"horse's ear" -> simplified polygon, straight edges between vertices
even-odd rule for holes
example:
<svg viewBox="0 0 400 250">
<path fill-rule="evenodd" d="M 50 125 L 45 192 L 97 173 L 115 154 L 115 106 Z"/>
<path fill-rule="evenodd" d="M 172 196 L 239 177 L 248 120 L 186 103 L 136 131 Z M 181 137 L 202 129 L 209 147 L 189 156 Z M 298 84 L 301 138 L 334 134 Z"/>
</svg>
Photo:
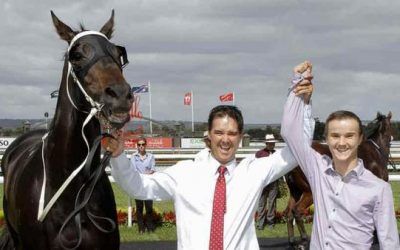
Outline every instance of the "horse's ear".
<svg viewBox="0 0 400 250">
<path fill-rule="evenodd" d="M 51 12 L 52 20 L 57 32 L 61 39 L 62 39 L 70 43 L 73 38 L 76 34 L 72 29 L 57 18 L 57 17 L 52 10 Z"/>
<path fill-rule="evenodd" d="M 387 116 L 387 117 L 390 121 L 392 117 L 392 112 L 390 110 Z"/>
<path fill-rule="evenodd" d="M 110 39 L 111 39 L 113 31 L 114 31 L 114 10 L 113 8 L 110 19 L 107 21 L 101 29 L 100 32 L 107 36 L 109 40 Z"/>
</svg>

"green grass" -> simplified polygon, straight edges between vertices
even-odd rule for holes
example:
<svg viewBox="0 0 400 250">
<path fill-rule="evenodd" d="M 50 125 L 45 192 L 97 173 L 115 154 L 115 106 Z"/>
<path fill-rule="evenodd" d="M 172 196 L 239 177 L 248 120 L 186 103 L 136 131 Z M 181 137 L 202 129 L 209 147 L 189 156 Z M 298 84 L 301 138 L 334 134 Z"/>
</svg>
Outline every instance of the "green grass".
<svg viewBox="0 0 400 250">
<path fill-rule="evenodd" d="M 156 228 L 155 232 L 141 235 L 136 232 L 138 232 L 137 225 L 135 224 L 130 228 L 125 225 L 119 227 L 122 242 L 137 241 L 149 241 L 172 240 L 176 240 L 176 229 L 175 225 L 165 224 L 162 226 Z M 286 224 L 277 224 L 273 230 L 266 229 L 262 231 L 257 230 L 257 237 L 287 237 L 287 231 Z M 117 184 L 113 184 L 114 193 L 116 198 L 116 202 L 118 209 L 127 210 L 128 204 L 128 195 L 121 190 Z M 391 182 L 394 198 L 394 205 L 396 210 L 400 210 L 400 182 Z M 173 205 L 172 201 L 167 201 L 163 202 L 154 202 L 154 207 L 157 212 L 164 212 L 173 211 Z M 277 200 L 277 211 L 283 211 L 286 207 L 288 197 L 285 197 Z M 312 224 L 305 224 L 309 235 L 311 231 Z M 0 192 L 1 198 L 3 194 L 3 188 L 1 185 Z M 398 228 L 400 232 L 400 224 L 398 220 Z M 2 204 L 0 201 L 0 209 L 2 209 Z"/>
<path fill-rule="evenodd" d="M 143 241 L 166 240 L 176 240 L 176 226 L 162 226 L 157 228 L 155 232 L 142 235 L 139 236 L 137 226 L 135 223 L 130 229 L 126 226 L 120 226 L 121 241 L 125 242 L 128 241 Z M 277 224 L 273 230 L 265 229 L 261 231 L 260 230 L 256 230 L 258 238 L 259 237 L 273 238 L 278 237 L 287 237 L 287 224 Z M 400 210 L 400 182 L 391 182 L 392 189 L 394 197 L 394 206 L 396 210 Z M 171 201 L 167 201 L 165 202 L 154 202 L 154 206 L 157 211 L 173 211 L 173 205 Z M 286 208 L 288 197 L 284 197 L 277 200 L 277 211 L 282 211 Z M 306 229 L 309 235 L 313 224 L 305 224 Z M 124 192 L 114 185 L 114 190 L 117 197 L 118 192 Z M 128 197 L 125 195 L 126 201 L 119 204 L 127 204 Z M 400 232 L 400 222 L 397 223 L 399 232 Z M 299 235 L 297 229 L 294 230 L 297 236 Z"/>
</svg>

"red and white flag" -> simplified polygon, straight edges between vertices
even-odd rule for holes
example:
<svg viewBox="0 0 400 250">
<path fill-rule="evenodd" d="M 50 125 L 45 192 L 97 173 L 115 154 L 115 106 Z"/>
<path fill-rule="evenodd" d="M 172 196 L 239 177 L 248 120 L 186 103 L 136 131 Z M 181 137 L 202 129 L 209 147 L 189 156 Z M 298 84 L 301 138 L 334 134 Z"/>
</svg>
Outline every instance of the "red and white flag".
<svg viewBox="0 0 400 250">
<path fill-rule="evenodd" d="M 234 100 L 234 96 L 233 92 L 229 92 L 225 94 L 220 96 L 220 98 L 219 96 L 221 102 L 233 101 Z"/>
<path fill-rule="evenodd" d="M 191 98 L 192 100 L 191 92 L 189 92 L 185 94 L 184 99 L 184 105 L 191 105 Z"/>
</svg>

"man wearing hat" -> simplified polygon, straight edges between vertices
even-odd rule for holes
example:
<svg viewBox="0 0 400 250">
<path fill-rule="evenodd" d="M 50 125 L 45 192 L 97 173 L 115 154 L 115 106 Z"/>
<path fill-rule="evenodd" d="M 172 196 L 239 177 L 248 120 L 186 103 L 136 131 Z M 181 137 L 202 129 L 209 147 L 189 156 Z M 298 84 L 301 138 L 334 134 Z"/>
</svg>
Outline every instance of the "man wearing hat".
<svg viewBox="0 0 400 250">
<path fill-rule="evenodd" d="M 256 228 L 262 231 L 267 223 L 268 228 L 272 229 L 274 226 L 275 220 L 274 222 L 275 217 L 276 207 L 276 201 L 278 190 L 278 179 L 265 187 L 262 192 L 258 205 L 256 221 Z M 256 152 L 255 156 L 256 158 L 267 157 L 276 151 L 274 150 L 275 146 L 275 143 L 279 141 L 275 139 L 274 134 L 266 134 L 265 139 L 266 147 Z"/>
</svg>

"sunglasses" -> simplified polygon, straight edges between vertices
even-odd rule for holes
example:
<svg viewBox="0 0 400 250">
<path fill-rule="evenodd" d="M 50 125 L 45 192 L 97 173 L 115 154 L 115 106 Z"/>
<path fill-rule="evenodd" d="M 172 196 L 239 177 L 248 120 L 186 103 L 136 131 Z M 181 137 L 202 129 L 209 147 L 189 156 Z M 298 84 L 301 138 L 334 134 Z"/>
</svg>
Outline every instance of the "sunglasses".
<svg viewBox="0 0 400 250">
<path fill-rule="evenodd" d="M 147 144 L 143 143 L 139 143 L 136 145 L 141 146 L 145 146 Z"/>
</svg>

